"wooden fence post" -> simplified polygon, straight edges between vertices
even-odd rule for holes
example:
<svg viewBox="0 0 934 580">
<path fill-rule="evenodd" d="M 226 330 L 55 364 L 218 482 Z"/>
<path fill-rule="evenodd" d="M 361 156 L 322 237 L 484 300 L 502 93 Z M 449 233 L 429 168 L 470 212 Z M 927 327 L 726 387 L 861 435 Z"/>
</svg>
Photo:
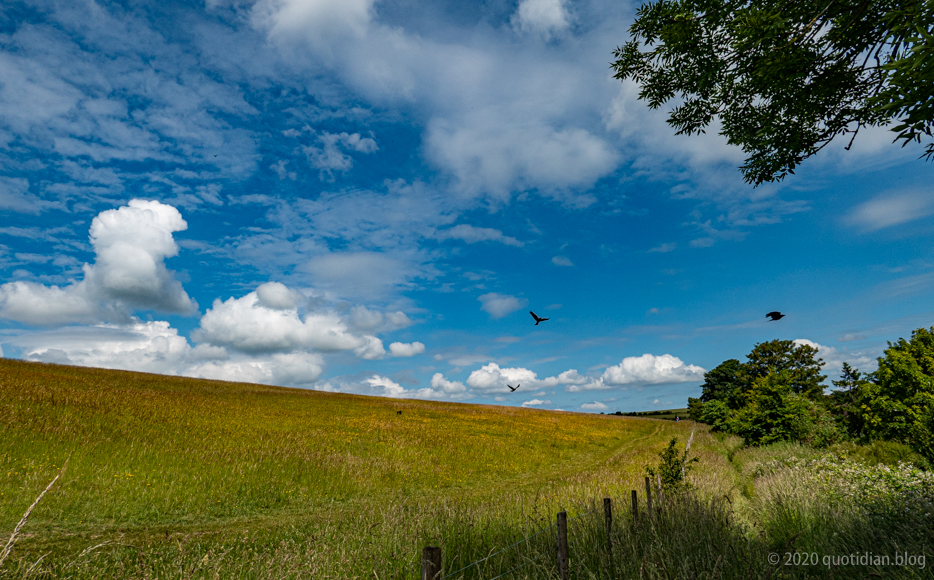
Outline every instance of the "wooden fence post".
<svg viewBox="0 0 934 580">
<path fill-rule="evenodd" d="M 645 483 L 647 503 L 647 515 L 651 520 L 652 514 L 652 499 L 650 479 L 647 475 L 645 478 Z"/>
<path fill-rule="evenodd" d="M 638 505 L 637 494 L 636 490 L 632 490 L 631 497 L 632 495 L 632 509 L 633 523 L 637 523 L 638 519 Z"/>
<path fill-rule="evenodd" d="M 428 546 L 423 549 L 422 558 L 422 567 L 421 580 L 438 580 L 441 576 L 441 547 Z"/>
<path fill-rule="evenodd" d="M 607 537 L 607 545 L 608 553 L 611 554 L 612 550 L 612 538 L 611 534 L 612 528 L 612 515 L 611 498 L 603 498 L 606 533 Z"/>
<path fill-rule="evenodd" d="M 567 526 L 567 516 L 565 511 L 557 513 L 558 551 L 558 566 L 559 578 L 562 580 L 568 580 L 569 569 L 568 561 Z"/>
<path fill-rule="evenodd" d="M 658 494 L 658 504 L 660 509 L 663 503 L 664 505 L 664 489 L 662 484 L 661 477 L 658 472 L 656 475 Z"/>
</svg>

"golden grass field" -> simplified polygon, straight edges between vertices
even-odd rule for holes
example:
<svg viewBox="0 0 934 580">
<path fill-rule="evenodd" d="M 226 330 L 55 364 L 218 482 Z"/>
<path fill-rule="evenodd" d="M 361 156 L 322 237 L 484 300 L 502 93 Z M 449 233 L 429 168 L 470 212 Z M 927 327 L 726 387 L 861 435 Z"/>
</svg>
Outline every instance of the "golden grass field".
<svg viewBox="0 0 934 580">
<path fill-rule="evenodd" d="M 571 516 L 586 502 L 607 496 L 628 497 L 629 489 L 639 489 L 645 466 L 657 464 L 657 454 L 673 435 L 686 442 L 692 423 L 505 407 L 379 398 L 0 359 L 0 532 L 4 542 L 28 507 L 68 460 L 61 478 L 32 513 L 0 574 L 22 575 L 31 567 L 53 577 L 221 577 L 416 578 L 420 548 L 433 542 L 447 545 L 446 559 L 463 561 L 553 522 L 555 513 L 566 508 Z M 698 428 L 691 451 L 706 468 L 728 473 L 725 444 Z M 462 544 L 463 554 L 450 553 Z"/>
</svg>

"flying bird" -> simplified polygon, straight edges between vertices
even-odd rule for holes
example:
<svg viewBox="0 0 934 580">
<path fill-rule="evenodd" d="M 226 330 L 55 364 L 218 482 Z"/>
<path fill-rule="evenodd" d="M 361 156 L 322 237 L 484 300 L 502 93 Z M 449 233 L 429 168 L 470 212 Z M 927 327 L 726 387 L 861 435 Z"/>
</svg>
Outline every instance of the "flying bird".
<svg viewBox="0 0 934 580">
<path fill-rule="evenodd" d="M 784 317 L 785 315 L 780 312 L 776 311 L 766 313 L 766 317 L 771 318 L 772 321 L 776 321 Z"/>
<path fill-rule="evenodd" d="M 543 321 L 549 320 L 549 318 L 542 318 L 536 315 L 534 312 L 530 311 L 530 313 L 536 321 L 535 324 L 536 325 Z"/>
<path fill-rule="evenodd" d="M 507 384 L 507 388 L 508 386 L 511 390 L 511 392 L 513 392 L 518 389 L 521 384 L 517 384 L 516 387 L 512 387 L 512 386 Z"/>
</svg>

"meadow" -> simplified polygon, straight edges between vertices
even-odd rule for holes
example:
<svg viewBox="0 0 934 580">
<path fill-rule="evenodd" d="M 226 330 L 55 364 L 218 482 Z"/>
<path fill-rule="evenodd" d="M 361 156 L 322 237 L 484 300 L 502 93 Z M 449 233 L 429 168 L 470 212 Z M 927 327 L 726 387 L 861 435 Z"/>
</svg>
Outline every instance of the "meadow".
<svg viewBox="0 0 934 580">
<path fill-rule="evenodd" d="M 775 550 L 901 549 L 923 554 L 934 537 L 930 518 L 931 479 L 907 467 L 883 478 L 877 468 L 796 446 L 743 449 L 737 438 L 712 435 L 704 426 L 672 421 L 491 406 L 379 398 L 0 359 L 0 542 L 4 543 L 32 502 L 58 473 L 61 477 L 31 513 L 0 573 L 0 578 L 419 578 L 421 549 L 429 544 L 443 547 L 445 575 L 536 533 L 536 538 L 452 577 L 490 579 L 518 565 L 509 578 L 555 578 L 553 525 L 557 511 L 568 511 L 573 578 L 787 578 L 831 573 L 835 578 L 864 577 L 875 568 L 774 567 L 766 558 Z M 631 489 L 643 490 L 644 471 L 673 436 L 685 443 L 695 430 L 690 454 L 700 460 L 690 478 L 695 492 L 671 496 L 653 521 L 633 522 L 627 508 Z M 613 497 L 616 514 L 612 550 L 606 550 L 601 498 Z M 930 578 L 930 568 L 880 568 L 889 577 Z"/>
</svg>

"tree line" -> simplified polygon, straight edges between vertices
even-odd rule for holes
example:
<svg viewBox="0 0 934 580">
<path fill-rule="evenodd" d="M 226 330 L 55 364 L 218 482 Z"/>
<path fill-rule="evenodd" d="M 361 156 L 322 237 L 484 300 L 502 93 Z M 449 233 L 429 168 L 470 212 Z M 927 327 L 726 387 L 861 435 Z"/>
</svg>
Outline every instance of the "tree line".
<svg viewBox="0 0 934 580">
<path fill-rule="evenodd" d="M 688 399 L 691 419 L 709 424 L 713 430 L 740 435 L 748 445 L 759 445 L 782 441 L 793 441 L 820 447 L 845 441 L 868 444 L 878 441 L 892 441 L 905 444 L 934 465 L 934 327 L 914 330 L 910 339 L 889 343 L 874 372 L 863 373 L 844 362 L 839 380 L 832 381 L 833 388 L 826 389 L 822 383 L 828 376 L 821 374 L 823 361 L 814 347 L 788 340 L 775 340 L 756 344 L 744 362 L 731 358 L 705 374 L 701 397 Z"/>
</svg>

